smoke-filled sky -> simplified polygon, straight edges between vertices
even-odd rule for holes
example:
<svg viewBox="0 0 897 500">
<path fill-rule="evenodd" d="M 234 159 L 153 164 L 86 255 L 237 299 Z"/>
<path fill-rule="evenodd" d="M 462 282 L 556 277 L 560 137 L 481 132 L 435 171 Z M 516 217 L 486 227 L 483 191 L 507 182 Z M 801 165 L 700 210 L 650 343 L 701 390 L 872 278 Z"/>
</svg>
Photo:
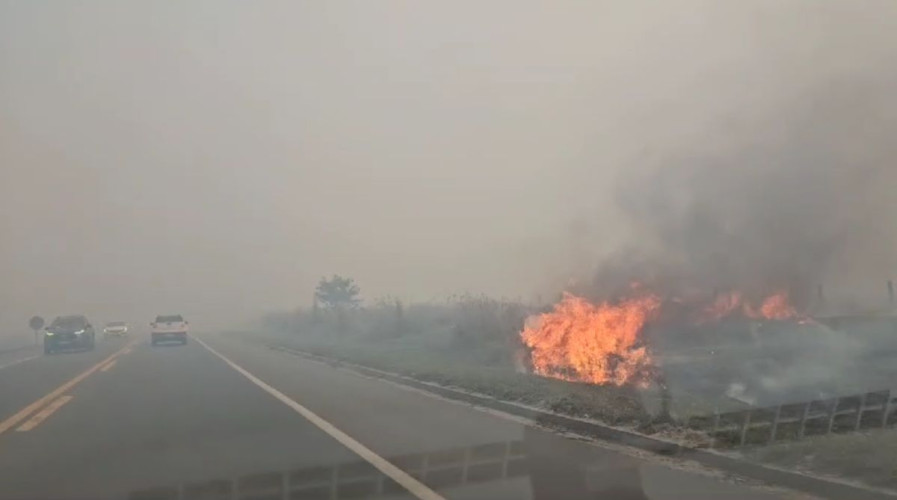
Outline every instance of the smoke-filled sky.
<svg viewBox="0 0 897 500">
<path fill-rule="evenodd" d="M 756 262 L 766 262 L 774 238 L 785 238 L 790 255 L 809 250 L 822 264 L 807 273 L 828 275 L 831 263 L 860 283 L 883 278 L 893 259 L 893 154 L 897 2 L 882 1 L 761 1 L 427 2 L 405 1 L 306 2 L 240 1 L 54 2 L 0 0 L 0 327 L 16 330 L 33 314 L 86 313 L 100 319 L 144 320 L 158 313 L 178 313 L 220 324 L 262 311 L 306 304 L 319 277 L 333 273 L 356 277 L 366 298 L 387 294 L 418 301 L 465 291 L 530 298 L 593 269 L 603 256 L 636 242 L 673 248 L 676 258 L 725 266 L 733 240 L 751 240 L 748 256 L 732 258 L 741 276 Z M 708 227 L 727 226 L 728 237 L 707 236 L 700 214 L 721 214 Z M 844 242 L 841 234 L 860 219 L 865 223 Z M 816 235 L 808 240 L 792 235 L 798 227 Z M 786 225 L 765 231 L 780 213 Z M 764 189 L 771 180 L 786 187 Z"/>
</svg>

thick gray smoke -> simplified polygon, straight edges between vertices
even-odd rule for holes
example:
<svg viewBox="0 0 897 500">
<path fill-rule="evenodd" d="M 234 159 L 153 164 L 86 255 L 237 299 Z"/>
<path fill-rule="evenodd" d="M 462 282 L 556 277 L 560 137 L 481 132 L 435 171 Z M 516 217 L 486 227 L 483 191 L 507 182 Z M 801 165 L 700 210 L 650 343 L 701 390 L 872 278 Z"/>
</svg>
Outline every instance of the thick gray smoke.
<svg viewBox="0 0 897 500">
<path fill-rule="evenodd" d="M 855 296 L 863 288 L 878 287 L 883 297 L 886 278 L 897 263 L 894 250 L 897 239 L 895 228 L 897 169 L 893 132 L 897 121 L 892 78 L 858 78 L 818 83 L 797 100 L 744 127 L 732 127 L 707 138 L 708 144 L 698 144 L 631 169 L 621 175 L 615 198 L 633 229 L 634 238 L 619 256 L 604 263 L 594 282 L 603 291 L 637 279 L 663 291 L 718 290 L 738 289 L 752 296 L 787 290 L 797 304 L 807 306 L 816 299 L 817 286 L 825 285 L 826 293 Z"/>
<path fill-rule="evenodd" d="M 816 82 L 795 100 L 775 108 L 743 127 L 722 127 L 704 143 L 647 161 L 620 175 L 615 198 L 632 230 L 632 238 L 616 256 L 601 263 L 590 292 L 604 299 L 635 279 L 668 296 L 727 290 L 742 290 L 750 300 L 785 289 L 798 308 L 822 315 L 867 312 L 887 304 L 886 282 L 897 268 L 897 199 L 893 190 L 897 187 L 897 146 L 892 136 L 897 127 L 897 105 L 891 76 L 861 74 L 833 81 Z M 741 386 L 749 400 L 762 405 L 885 388 L 891 382 L 876 376 L 878 367 L 893 363 L 893 335 L 893 323 L 869 318 L 831 329 L 821 324 L 806 326 L 780 325 L 763 334 L 749 334 L 744 325 L 711 324 L 705 338 L 720 343 L 711 361 L 667 362 L 667 375 L 675 391 L 711 394 Z M 695 331 L 676 333 L 666 328 L 653 338 L 655 349 L 675 351 L 697 340 Z M 716 380 L 722 384 L 711 389 L 701 386 L 701 380 Z M 819 285 L 825 288 L 824 301 L 816 295 Z"/>
</svg>

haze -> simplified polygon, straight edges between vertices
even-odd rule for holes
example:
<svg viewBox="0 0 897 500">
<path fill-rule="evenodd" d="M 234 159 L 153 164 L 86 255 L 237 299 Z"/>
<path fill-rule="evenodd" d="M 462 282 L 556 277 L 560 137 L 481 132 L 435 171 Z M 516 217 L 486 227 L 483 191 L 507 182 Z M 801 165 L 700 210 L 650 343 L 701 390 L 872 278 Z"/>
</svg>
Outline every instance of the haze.
<svg viewBox="0 0 897 500">
<path fill-rule="evenodd" d="M 801 96 L 826 94 L 819 87 L 837 80 L 840 93 L 867 95 L 862 109 L 879 113 L 876 124 L 891 125 L 893 71 L 897 2 L 755 1 L 751 2 L 395 2 L 0 2 L 0 324 L 5 332 L 24 329 L 28 316 L 81 312 L 104 319 L 145 320 L 158 313 L 181 313 L 215 328 L 269 310 L 308 304 L 316 280 L 333 272 L 357 278 L 366 299 L 389 293 L 411 301 L 467 291 L 526 298 L 553 292 L 632 238 L 631 222 L 617 206 L 626 177 L 646 164 L 670 174 L 691 172 L 689 157 L 724 157 L 772 134 L 782 114 L 805 108 Z M 879 170 L 893 160 L 885 131 L 852 128 L 836 134 L 858 134 L 842 144 Z M 891 218 L 885 216 L 865 232 L 893 231 Z M 865 133 L 876 135 L 874 151 L 863 145 Z"/>
</svg>

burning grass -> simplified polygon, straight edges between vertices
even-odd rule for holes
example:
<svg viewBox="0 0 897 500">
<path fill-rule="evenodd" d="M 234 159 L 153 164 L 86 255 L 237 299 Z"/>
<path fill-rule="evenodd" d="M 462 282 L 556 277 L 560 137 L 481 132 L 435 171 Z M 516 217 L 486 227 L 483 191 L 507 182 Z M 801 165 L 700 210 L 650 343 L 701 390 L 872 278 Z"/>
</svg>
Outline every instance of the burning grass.
<svg viewBox="0 0 897 500">
<path fill-rule="evenodd" d="M 523 353 L 519 337 L 524 320 L 535 311 L 521 304 L 465 295 L 440 304 L 410 305 L 398 317 L 395 305 L 390 303 L 355 312 L 340 325 L 336 318 L 326 317 L 312 318 L 308 313 L 273 322 L 259 338 L 265 341 L 408 376 L 421 380 L 546 409 L 573 416 L 599 420 L 608 424 L 633 427 L 642 425 L 650 418 L 639 394 L 634 387 L 570 382 L 524 373 L 519 354 Z"/>
<path fill-rule="evenodd" d="M 659 298 L 651 294 L 624 300 L 616 304 L 604 303 L 594 305 L 580 297 L 566 294 L 563 299 L 552 311 L 535 318 L 521 333 L 522 341 L 531 351 L 531 359 L 535 372 L 541 375 L 572 381 L 580 381 L 602 385 L 606 384 L 623 385 L 629 383 L 648 385 L 651 362 L 642 334 L 646 325 L 658 312 L 660 305 Z"/>
<path fill-rule="evenodd" d="M 538 309 L 521 304 L 473 296 L 457 297 L 444 303 L 419 304 L 403 307 L 393 301 L 382 301 L 372 307 L 343 314 L 305 312 L 269 318 L 264 341 L 491 396 L 653 433 L 658 415 L 675 429 L 689 417 L 742 409 L 753 402 L 761 406 L 812 399 L 884 387 L 877 372 L 892 373 L 890 361 L 879 369 L 864 371 L 866 378 L 848 381 L 842 375 L 860 359 L 881 355 L 883 342 L 867 342 L 812 321 L 799 314 L 782 293 L 749 302 L 740 295 L 725 293 L 686 302 L 660 298 L 642 288 L 632 287 L 630 295 L 614 301 L 594 302 L 570 294 L 552 308 Z M 864 345 L 878 344 L 866 357 Z M 708 321 L 708 307 L 719 319 Z M 763 321 L 753 320 L 753 314 L 765 314 Z M 732 387 L 743 389 L 734 397 Z M 879 366 L 866 361 L 865 368 Z"/>
<path fill-rule="evenodd" d="M 641 425 L 649 418 L 637 394 L 623 388 L 568 382 L 516 372 L 509 366 L 483 364 L 477 361 L 477 356 L 467 355 L 462 351 L 441 349 L 435 350 L 423 343 L 388 341 L 369 343 L 319 338 L 270 336 L 264 339 L 270 343 L 298 349 L 311 353 L 396 373 L 424 381 L 491 396 L 501 400 L 529 405 L 577 417 L 595 419 L 612 425 L 629 426 Z"/>
<path fill-rule="evenodd" d="M 292 347 L 434 382 L 615 424 L 625 422 L 641 427 L 653 418 L 685 417 L 711 413 L 723 404 L 724 381 L 712 376 L 715 386 L 706 389 L 694 381 L 707 379 L 708 368 L 733 370 L 731 366 L 713 368 L 718 359 L 700 360 L 706 350 L 671 355 L 663 341 L 672 331 L 650 337 L 646 330 L 672 318 L 674 324 L 705 325 L 708 307 L 724 302 L 728 306 L 713 313 L 728 320 L 734 315 L 762 314 L 796 316 L 783 293 L 752 303 L 735 294 L 722 294 L 683 306 L 681 301 L 664 299 L 641 286 L 632 285 L 625 296 L 614 301 L 592 302 L 569 293 L 550 310 L 540 310 L 518 303 L 473 296 L 456 297 L 444 303 L 416 304 L 405 308 L 391 300 L 380 301 L 372 307 L 337 315 L 318 310 L 269 319 L 267 332 L 279 332 L 272 341 Z M 680 369 L 664 370 L 683 358 L 686 368 L 698 361 L 704 369 L 679 375 Z M 694 337 L 694 332 L 688 331 L 679 337 Z"/>
<path fill-rule="evenodd" d="M 720 404 L 707 404 L 689 393 L 689 388 L 700 386 L 693 379 L 706 378 L 700 375 L 677 379 L 675 399 L 669 377 L 679 371 L 663 363 L 677 357 L 669 355 L 686 343 L 698 328 L 718 330 L 724 322 L 756 326 L 761 323 L 780 322 L 798 325 L 806 323 L 806 318 L 792 305 L 786 292 L 774 292 L 749 301 L 741 292 L 731 291 L 709 295 L 668 293 L 663 296 L 640 284 L 634 283 L 623 293 L 605 301 L 592 301 L 569 293 L 550 311 L 531 316 L 519 336 L 527 350 L 529 363 L 535 373 L 548 377 L 603 386 L 634 386 L 644 389 L 654 387 L 660 392 L 660 406 L 654 410 L 667 421 L 676 413 L 683 417 L 699 412 L 709 413 L 720 408 Z M 714 341 L 697 346 L 716 358 Z M 710 399 L 718 399 L 727 388 L 717 386 L 709 389 L 715 393 Z M 691 362 L 701 356 L 699 352 L 677 356 Z M 702 367 L 709 368 L 714 364 L 712 359 Z M 757 337 L 757 331 L 749 331 L 748 336 Z M 675 336 L 676 329 L 686 335 Z M 729 365 L 730 377 L 736 375 Z"/>
</svg>

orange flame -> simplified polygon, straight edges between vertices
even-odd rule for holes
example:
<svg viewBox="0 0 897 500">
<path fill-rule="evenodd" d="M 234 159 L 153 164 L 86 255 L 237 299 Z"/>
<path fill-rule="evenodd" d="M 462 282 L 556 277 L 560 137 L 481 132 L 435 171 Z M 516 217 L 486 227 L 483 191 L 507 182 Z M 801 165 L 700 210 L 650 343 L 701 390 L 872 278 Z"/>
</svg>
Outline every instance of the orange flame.
<svg viewBox="0 0 897 500">
<path fill-rule="evenodd" d="M 537 374 L 568 380 L 604 384 L 622 385 L 628 383 L 642 384 L 645 371 L 651 364 L 650 356 L 641 340 L 641 334 L 646 324 L 658 314 L 661 302 L 657 296 L 647 294 L 613 304 L 606 302 L 594 305 L 582 298 L 566 293 L 562 301 L 554 307 L 554 311 L 537 316 L 521 333 L 522 342 L 531 349 L 533 368 Z"/>
<path fill-rule="evenodd" d="M 645 387 L 649 382 L 654 365 L 643 339 L 644 328 L 659 318 L 663 304 L 661 298 L 634 284 L 630 292 L 635 297 L 617 302 L 603 302 L 595 305 L 580 297 L 567 293 L 551 312 L 530 318 L 520 335 L 524 345 L 530 349 L 533 371 L 540 375 L 571 381 L 616 385 L 633 384 Z M 698 323 L 719 320 L 732 316 L 760 320 L 793 320 L 803 324 L 810 319 L 802 315 L 790 303 L 787 292 L 779 292 L 762 299 L 758 308 L 748 302 L 740 292 L 733 291 L 717 295 L 713 302 L 702 307 L 699 302 L 694 304 L 699 312 Z M 674 297 L 668 301 L 679 304 L 683 302 Z"/>
<path fill-rule="evenodd" d="M 766 298 L 761 305 L 759 309 L 759 314 L 755 316 L 764 319 L 777 320 L 800 319 L 801 317 L 796 310 L 790 303 L 788 294 L 785 292 L 780 292 Z"/>
<path fill-rule="evenodd" d="M 751 319 L 780 320 L 795 320 L 806 319 L 791 305 L 788 293 L 784 291 L 778 292 L 763 299 L 759 307 L 756 307 L 746 300 L 739 291 L 731 291 L 724 293 L 718 294 L 713 303 L 704 308 L 701 321 L 714 321 L 738 314 Z"/>
</svg>

